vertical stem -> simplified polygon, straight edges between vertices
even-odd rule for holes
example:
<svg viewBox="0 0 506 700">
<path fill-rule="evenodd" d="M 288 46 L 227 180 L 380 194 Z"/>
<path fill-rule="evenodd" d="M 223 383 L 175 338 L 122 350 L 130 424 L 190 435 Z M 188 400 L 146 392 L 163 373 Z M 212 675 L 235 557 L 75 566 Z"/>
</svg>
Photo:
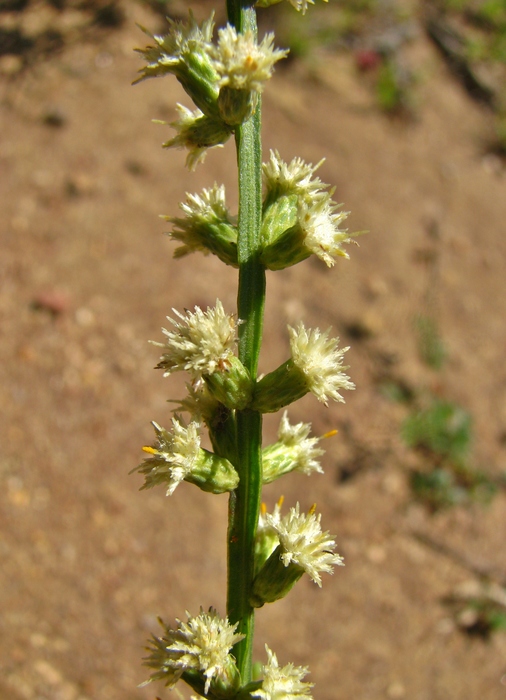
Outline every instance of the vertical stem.
<svg viewBox="0 0 506 700">
<path fill-rule="evenodd" d="M 227 616 L 231 622 L 238 622 L 238 631 L 246 637 L 233 648 L 244 684 L 251 680 L 251 663 L 254 623 L 254 611 L 249 602 L 254 562 L 254 543 L 260 504 L 262 480 L 261 452 L 262 432 L 262 415 L 249 409 L 237 412 L 236 419 L 237 451 L 237 468 L 240 479 L 238 488 L 231 494 L 229 508 Z M 261 104 L 259 99 L 254 115 L 236 130 L 236 136 L 239 176 L 239 214 L 238 237 L 239 281 L 238 297 L 239 339 L 239 358 L 251 373 L 252 377 L 256 376 L 262 333 L 265 292 L 265 270 L 258 260 L 262 205 L 261 152 Z M 256 11 L 244 0 L 227 0 L 229 20 L 241 33 L 250 30 L 257 34 Z"/>
</svg>

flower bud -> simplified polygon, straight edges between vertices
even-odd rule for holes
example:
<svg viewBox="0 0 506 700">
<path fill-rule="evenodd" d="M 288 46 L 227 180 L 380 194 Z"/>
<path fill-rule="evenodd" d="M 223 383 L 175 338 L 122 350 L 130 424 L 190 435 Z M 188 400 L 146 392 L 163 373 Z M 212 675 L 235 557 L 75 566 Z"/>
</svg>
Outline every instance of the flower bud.
<svg viewBox="0 0 506 700">
<path fill-rule="evenodd" d="M 234 418 L 232 412 L 211 395 L 204 383 L 197 389 L 191 385 L 187 384 L 188 394 L 184 399 L 171 402 L 177 404 L 176 412 L 186 411 L 190 413 L 192 420 L 206 424 L 214 451 L 222 457 L 226 457 L 234 463 L 236 452 L 235 427 Z"/>
<path fill-rule="evenodd" d="M 262 217 L 261 238 L 263 249 L 272 244 L 278 240 L 287 229 L 291 229 L 297 222 L 297 204 L 298 200 L 297 195 L 293 194 L 281 195 L 272 201 L 266 201 Z"/>
<path fill-rule="evenodd" d="M 185 671 L 182 675 L 182 679 L 196 692 L 207 700 L 231 700 L 237 698 L 237 694 L 241 687 L 241 676 L 233 656 L 229 655 L 223 663 L 220 673 L 212 678 L 211 682 L 207 684 L 207 680 L 203 674 L 194 670 Z"/>
<path fill-rule="evenodd" d="M 314 0 L 288 0 L 291 5 L 298 11 L 304 15 L 306 12 L 309 5 L 314 5 Z M 267 7 L 276 4 L 282 1 L 280 0 L 257 0 L 254 7 Z M 324 0 L 324 2 L 328 2 L 328 0 Z"/>
</svg>

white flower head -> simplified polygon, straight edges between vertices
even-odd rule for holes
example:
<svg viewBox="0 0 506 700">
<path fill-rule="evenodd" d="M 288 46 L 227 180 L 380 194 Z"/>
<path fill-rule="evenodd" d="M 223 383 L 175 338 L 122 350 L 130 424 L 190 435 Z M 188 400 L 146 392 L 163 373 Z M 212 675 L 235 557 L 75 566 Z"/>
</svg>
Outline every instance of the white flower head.
<svg viewBox="0 0 506 700">
<path fill-rule="evenodd" d="M 225 192 L 225 186 L 215 183 L 213 187 L 208 189 L 204 188 L 201 194 L 186 194 L 186 202 L 181 203 L 180 207 L 190 221 L 198 223 L 203 222 L 207 223 L 216 221 L 229 220 L 229 213 L 226 205 Z"/>
<path fill-rule="evenodd" d="M 230 136 L 231 132 L 223 123 L 209 118 L 198 108 L 193 111 L 178 103 L 176 107 L 180 118 L 168 124 L 177 131 L 177 135 L 163 144 L 163 148 L 186 148 L 189 152 L 185 163 L 188 169 L 193 171 L 199 163 L 203 162 L 210 147 L 221 147 Z M 166 122 L 158 122 L 163 124 Z"/>
<path fill-rule="evenodd" d="M 192 472 L 200 452 L 200 424 L 193 421 L 186 427 L 178 416 L 172 419 L 173 429 L 171 433 L 154 422 L 152 422 L 157 438 L 156 443 L 150 447 L 143 447 L 144 451 L 152 456 L 139 465 L 135 470 L 145 475 L 145 485 L 141 488 L 150 488 L 159 484 L 167 484 L 166 495 L 172 495 L 178 485 Z"/>
<path fill-rule="evenodd" d="M 200 194 L 186 194 L 186 201 L 179 205 L 186 217 L 177 217 L 163 216 L 164 219 L 173 224 L 173 228 L 169 235 L 174 240 L 179 241 L 184 244 L 175 250 L 175 258 L 197 251 L 207 254 L 210 252 L 208 239 L 210 226 L 223 224 L 227 224 L 232 228 L 234 224 L 226 206 L 224 185 L 219 186 L 215 183 L 212 188 L 203 190 Z"/>
<path fill-rule="evenodd" d="M 303 679 L 308 673 L 308 668 L 295 666 L 291 662 L 280 669 L 276 655 L 265 645 L 268 658 L 267 664 L 263 665 L 263 670 L 264 678 L 261 689 L 252 693 L 252 697 L 262 700 L 298 700 L 302 699 L 313 700 L 310 691 L 313 686 L 312 683 L 304 682 Z"/>
<path fill-rule="evenodd" d="M 174 72 L 178 65 L 184 60 L 185 56 L 206 51 L 211 44 L 214 26 L 214 13 L 199 26 L 190 9 L 189 16 L 189 21 L 185 22 L 168 18 L 170 28 L 166 35 L 153 35 L 141 26 L 142 31 L 153 39 L 156 44 L 145 49 L 136 49 L 143 56 L 148 64 L 141 70 L 142 76 L 135 82 L 139 82 L 145 78 L 159 76 L 169 72 Z"/>
<path fill-rule="evenodd" d="M 280 557 L 286 567 L 293 562 L 305 570 L 314 582 L 321 586 L 320 572 L 332 574 L 334 565 L 344 565 L 341 555 L 333 553 L 336 544 L 329 532 L 322 532 L 320 523 L 322 514 L 316 516 L 312 510 L 307 514 L 301 513 L 298 502 L 295 508 L 291 508 L 287 516 L 277 522 L 268 515 L 265 517 L 277 533 L 283 550 Z"/>
<path fill-rule="evenodd" d="M 284 162 L 277 150 L 271 150 L 269 162 L 262 164 L 264 184 L 268 191 L 274 191 L 278 196 L 295 194 L 307 201 L 313 202 L 317 199 L 328 196 L 325 191 L 330 186 L 322 182 L 319 177 L 313 177 L 315 172 L 323 163 L 324 159 L 315 165 L 306 163 L 303 159 L 296 157 L 289 163 Z"/>
<path fill-rule="evenodd" d="M 185 671 L 193 670 L 203 673 L 205 680 L 205 693 L 207 693 L 212 680 L 225 674 L 234 663 L 230 651 L 237 642 L 244 638 L 244 635 L 236 633 L 238 623 L 231 625 L 227 619 L 220 618 L 216 611 L 211 608 L 208 613 L 202 611 L 194 618 L 187 612 L 187 623 L 177 619 L 178 626 L 176 630 L 166 627 L 163 638 L 153 638 L 151 649 L 152 653 L 146 660 L 146 665 L 156 670 L 149 680 L 166 680 L 166 685 L 174 685 Z"/>
<path fill-rule="evenodd" d="M 309 6 L 310 5 L 314 5 L 314 0 L 288 0 L 295 9 L 303 14 L 305 14 Z M 328 0 L 324 0 L 324 2 L 328 2 Z"/>
<path fill-rule="evenodd" d="M 308 476 L 315 472 L 324 473 L 318 459 L 323 454 L 324 450 L 318 447 L 321 438 L 315 437 L 308 437 L 311 429 L 311 423 L 300 423 L 292 426 L 288 419 L 288 415 L 285 410 L 280 423 L 277 442 L 264 448 L 262 453 L 263 475 L 263 484 L 270 483 L 283 475 L 294 471 L 298 471 Z M 333 435 L 333 431 L 327 435 Z"/>
<path fill-rule="evenodd" d="M 320 438 L 314 437 L 308 437 L 311 429 L 311 423 L 300 423 L 291 425 L 289 421 L 287 411 L 285 411 L 281 420 L 278 432 L 278 436 L 279 442 L 290 449 L 292 458 L 295 464 L 294 469 L 303 473 L 309 475 L 315 472 L 323 473 L 323 470 L 317 458 L 324 454 L 324 450 L 316 446 L 320 443 Z"/>
<path fill-rule="evenodd" d="M 349 255 L 343 248 L 343 244 L 353 242 L 347 231 L 339 228 L 339 224 L 347 218 L 349 212 L 337 211 L 341 206 L 333 203 L 329 194 L 323 198 L 309 204 L 305 200 L 300 201 L 298 215 L 300 225 L 305 235 L 304 244 L 309 250 L 323 261 L 329 268 L 335 264 L 334 256 L 340 256 L 349 259 Z"/>
<path fill-rule="evenodd" d="M 288 51 L 273 48 L 274 34 L 267 34 L 259 45 L 256 41 L 251 29 L 242 34 L 238 34 L 234 26 L 228 25 L 218 31 L 218 45 L 209 50 L 213 59 L 214 67 L 220 78 L 219 87 L 227 86 L 233 89 L 254 91 L 260 93 L 263 89 L 264 83 L 271 77 L 275 63 L 286 56 Z"/>
<path fill-rule="evenodd" d="M 355 386 L 343 370 L 347 369 L 342 363 L 344 354 L 350 347 L 338 349 L 338 338 L 329 337 L 329 329 L 323 333 L 318 329 L 307 330 L 301 321 L 296 329 L 289 327 L 292 361 L 305 376 L 310 391 L 322 402 L 326 404 L 329 397 L 335 401 L 344 402 L 344 397 L 338 392 L 342 389 L 354 390 Z"/>
<path fill-rule="evenodd" d="M 188 393 L 186 397 L 180 400 L 170 401 L 177 405 L 173 413 L 188 412 L 192 420 L 200 423 L 204 421 L 207 423 L 214 416 L 220 405 L 218 401 L 213 397 L 205 385 L 197 388 L 188 383 L 186 386 Z"/>
<path fill-rule="evenodd" d="M 173 310 L 180 320 L 168 318 L 175 330 L 162 329 L 167 338 L 166 343 L 153 343 L 165 349 L 157 367 L 164 369 L 164 377 L 175 371 L 189 371 L 194 381 L 199 382 L 203 375 L 211 375 L 217 371 L 224 370 L 228 367 L 236 345 L 236 324 L 232 315 L 226 314 L 220 301 L 218 299 L 214 308 L 208 307 L 207 311 L 203 311 L 197 305 L 194 312 L 187 311 L 185 315 Z"/>
</svg>

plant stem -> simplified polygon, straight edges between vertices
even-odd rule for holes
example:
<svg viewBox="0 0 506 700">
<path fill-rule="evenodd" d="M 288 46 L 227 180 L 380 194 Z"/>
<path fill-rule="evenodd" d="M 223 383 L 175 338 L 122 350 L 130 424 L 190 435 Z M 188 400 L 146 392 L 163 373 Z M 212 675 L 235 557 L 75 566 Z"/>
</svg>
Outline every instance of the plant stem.
<svg viewBox="0 0 506 700">
<path fill-rule="evenodd" d="M 254 556 L 254 543 L 260 504 L 262 481 L 261 448 L 262 438 L 262 415 L 254 410 L 237 411 L 236 420 L 237 460 L 236 466 L 240 479 L 238 488 L 231 494 L 229 506 L 227 614 L 230 622 L 239 622 L 238 631 L 246 637 L 233 648 L 243 683 L 251 682 L 251 663 L 254 623 L 254 611 L 249 602 L 253 576 Z M 236 141 L 239 175 L 239 214 L 238 237 L 239 281 L 238 297 L 239 339 L 239 358 L 255 379 L 262 333 L 265 293 L 265 270 L 258 260 L 262 205 L 261 150 L 261 103 L 260 98 L 253 116 L 236 130 Z M 229 20 L 241 33 L 250 30 L 257 36 L 256 11 L 242 0 L 227 0 Z"/>
</svg>

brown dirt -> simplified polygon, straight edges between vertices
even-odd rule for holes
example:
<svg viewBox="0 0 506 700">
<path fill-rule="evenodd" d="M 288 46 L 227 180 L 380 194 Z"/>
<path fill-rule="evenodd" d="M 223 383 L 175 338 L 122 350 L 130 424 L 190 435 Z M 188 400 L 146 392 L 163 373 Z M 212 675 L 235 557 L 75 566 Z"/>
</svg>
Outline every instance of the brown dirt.
<svg viewBox="0 0 506 700">
<path fill-rule="evenodd" d="M 169 131 L 149 120 L 172 118 L 175 102 L 186 100 L 174 80 L 152 81 L 129 87 L 140 63 L 130 49 L 143 41 L 133 21 L 156 27 L 156 19 L 137 5 L 128 5 L 124 28 L 70 45 L 57 57 L 36 63 L 21 79 L 3 81 L 0 154 L 2 255 L 0 260 L 1 376 L 0 602 L 2 611 L 0 698 L 15 700 L 104 700 L 152 698 L 163 688 L 136 688 L 146 674 L 140 663 L 141 648 L 161 615 L 167 620 L 212 605 L 224 611 L 226 497 L 209 497 L 185 483 L 169 501 L 160 490 L 139 493 L 140 478 L 127 473 L 140 459 L 139 447 L 152 439 L 149 420 L 169 421 L 167 398 L 183 396 L 183 379 L 165 380 L 152 369 L 158 354 L 146 339 L 157 339 L 169 309 L 212 304 L 217 296 L 232 311 L 236 293 L 235 272 L 202 255 L 174 263 L 158 214 L 175 214 L 184 193 L 224 180 L 232 208 L 236 200 L 233 145 L 211 154 L 194 176 L 183 169 L 184 154 L 159 149 Z M 357 388 L 345 405 L 324 409 L 308 398 L 293 407 L 292 418 L 312 421 L 316 435 L 337 426 L 341 434 L 328 443 L 323 477 L 292 477 L 265 490 L 270 505 L 283 490 L 287 503 L 318 504 L 326 528 L 335 533 L 347 566 L 325 579 L 322 591 L 305 579 L 285 600 L 258 612 L 256 657 L 263 660 L 266 641 L 284 663 L 309 664 L 318 699 L 500 700 L 506 697 L 506 635 L 498 633 L 488 641 L 464 635 L 440 600 L 485 571 L 495 581 L 505 583 L 506 496 L 502 491 L 487 508 L 477 504 L 432 514 L 411 497 L 406 472 L 419 458 L 400 444 L 399 427 L 408 407 L 384 399 L 378 384 L 385 377 L 456 402 L 472 413 L 475 427 L 474 461 L 495 478 L 505 469 L 506 378 L 505 183 L 503 164 L 483 151 L 491 118 L 456 85 L 432 46 L 420 35 L 411 47 L 425 71 L 414 122 L 393 121 L 379 114 L 370 91 L 357 76 L 351 58 L 322 53 L 310 69 L 299 63 L 278 72 L 264 99 L 264 149 L 277 148 L 287 160 L 298 154 L 314 163 L 326 156 L 321 179 L 337 185 L 336 196 L 351 212 L 350 229 L 369 231 L 350 258 L 330 271 L 315 261 L 269 276 L 263 371 L 286 358 L 286 323 L 302 318 L 311 326 L 333 327 L 351 347 L 348 358 Z M 420 361 L 412 321 L 421 312 L 436 317 L 450 359 L 438 373 Z M 276 420 L 267 420 L 266 441 L 273 438 Z M 350 338 L 350 328 L 366 329 L 360 338 Z M 343 469 L 357 473 L 340 483 Z"/>
</svg>

